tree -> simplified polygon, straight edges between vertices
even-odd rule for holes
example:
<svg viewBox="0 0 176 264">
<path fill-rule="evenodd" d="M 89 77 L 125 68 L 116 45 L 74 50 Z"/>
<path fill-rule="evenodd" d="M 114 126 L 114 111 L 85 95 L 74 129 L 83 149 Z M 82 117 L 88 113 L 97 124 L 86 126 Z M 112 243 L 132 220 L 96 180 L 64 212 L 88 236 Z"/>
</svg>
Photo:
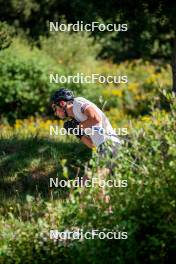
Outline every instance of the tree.
<svg viewBox="0 0 176 264">
<path fill-rule="evenodd" d="M 100 37 L 103 49 L 100 55 L 105 58 L 110 57 L 116 60 L 139 58 L 150 59 L 163 59 L 171 62 L 173 77 L 173 91 L 176 92 L 176 12 L 176 3 L 170 0 L 166 2 L 165 0 L 154 1 L 152 0 L 117 0 L 110 0 L 106 1 L 102 0 L 97 1 L 91 0 L 87 0 L 83 1 L 79 0 L 75 0 L 71 1 L 67 0 L 54 0 L 50 1 L 46 0 L 8 0 L 5 1 L 4 8 L 0 10 L 1 21 L 6 21 L 10 24 L 14 24 L 19 27 L 24 29 L 28 35 L 36 40 L 40 36 L 48 33 L 47 21 L 60 21 L 64 16 L 68 23 L 73 23 L 78 20 L 82 20 L 86 23 L 92 21 L 101 21 L 104 23 L 128 23 L 129 28 L 127 32 L 121 34 L 117 33 L 104 33 L 96 32 L 92 34 L 96 37 Z"/>
<path fill-rule="evenodd" d="M 176 92 L 176 3 L 173 1 L 169 1 L 159 0 L 161 1 L 145 0 L 142 1 L 138 0 L 134 1 L 128 0 L 118 0 L 120 1 L 110 0 L 108 2 L 108 6 L 103 5 L 104 1 L 100 0 L 98 4 L 100 8 L 98 12 L 98 16 L 103 17 L 107 21 L 110 19 L 115 21 L 117 16 L 120 16 L 121 20 L 127 22 L 129 26 L 129 30 L 123 39 L 122 43 L 124 49 L 127 45 L 128 47 L 126 51 L 128 55 L 131 51 L 132 57 L 152 58 L 162 58 L 169 59 L 172 68 L 173 78 L 173 92 Z"/>
</svg>

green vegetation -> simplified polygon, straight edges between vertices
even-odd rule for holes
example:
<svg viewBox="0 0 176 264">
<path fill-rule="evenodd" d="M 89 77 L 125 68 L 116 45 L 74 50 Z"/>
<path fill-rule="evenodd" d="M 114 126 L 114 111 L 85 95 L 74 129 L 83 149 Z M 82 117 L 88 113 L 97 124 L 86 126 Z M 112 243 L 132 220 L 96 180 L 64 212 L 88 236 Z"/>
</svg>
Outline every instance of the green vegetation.
<svg viewBox="0 0 176 264">
<path fill-rule="evenodd" d="M 150 111 L 149 107 L 151 100 L 154 96 L 160 96 L 157 103 L 158 107 L 167 109 L 168 107 L 161 93 L 162 89 L 171 90 L 171 69 L 168 65 L 152 64 L 147 61 L 137 60 L 132 62 L 128 61 L 117 65 L 104 61 L 96 60 L 96 56 L 99 48 L 98 44 L 94 43 L 91 37 L 85 34 L 72 34 L 64 33 L 62 36 L 52 36 L 47 39 L 41 39 L 41 49 L 29 46 L 26 41 L 16 37 L 10 47 L 1 51 L 0 56 L 0 62 L 2 66 L 0 70 L 1 77 L 0 82 L 0 102 L 1 118 L 6 118 L 11 122 L 15 122 L 16 118 L 24 118 L 31 115 L 44 114 L 49 114 L 49 104 L 52 91 L 65 84 L 49 83 L 49 77 L 50 73 L 68 76 L 73 75 L 77 72 L 89 75 L 95 73 L 106 76 L 111 75 L 119 76 L 124 75 L 128 76 L 128 84 L 102 84 L 98 83 L 92 84 L 67 84 L 67 87 L 71 87 L 76 94 L 84 96 L 102 106 L 106 100 L 105 110 L 118 108 L 118 112 L 121 111 L 134 116 L 148 114 Z M 53 43 L 58 43 L 53 50 Z"/>
<path fill-rule="evenodd" d="M 176 216 L 176 179 L 175 175 L 176 167 L 176 96 L 174 92 L 176 88 L 176 70 L 175 5 L 166 6 L 163 0 L 156 4 L 151 1 L 136 2 L 132 1 L 116 1 L 100 2 L 89 1 L 7 0 L 0 11 L 1 18 L 0 25 L 0 264 L 34 264 L 51 263 L 100 264 L 110 263 L 155 264 L 176 263 L 176 226 L 175 222 Z M 104 170 L 111 161 L 110 157 L 99 160 L 95 149 L 89 150 L 73 136 L 49 136 L 51 125 L 63 126 L 63 121 L 55 120 L 50 110 L 50 96 L 60 86 L 71 88 L 76 96 L 82 96 L 94 102 L 103 110 L 110 120 L 114 128 L 126 128 L 129 132 L 117 154 L 113 171 L 103 176 Z M 79 20 L 85 23 L 96 21 L 103 23 L 128 23 L 127 32 L 71 32 L 61 32 L 49 33 L 48 22 L 57 21 L 65 23 L 75 23 Z M 109 199 L 109 203 L 104 201 L 100 186 L 88 188 L 72 188 L 50 187 L 50 178 L 62 180 L 77 179 L 83 177 L 96 177 L 119 181 L 127 180 L 128 184 L 127 188 L 113 187 L 104 190 Z M 77 229 L 89 230 L 124 231 L 128 233 L 128 239 L 92 239 L 57 241 L 50 239 L 49 234 L 50 230 L 73 231 Z M 105 76 L 112 75 L 128 77 L 128 83 L 59 84 L 49 82 L 50 73 L 67 76 L 82 73 L 87 76 L 95 73 Z"/>
<path fill-rule="evenodd" d="M 176 136 L 175 118 L 176 114 L 175 96 L 166 95 L 171 104 L 171 112 L 167 113 L 156 110 L 147 118 L 132 122 L 130 139 L 121 150 L 118 155 L 114 175 L 108 177 L 120 180 L 128 180 L 128 186 L 125 190 L 121 188 L 107 188 L 105 192 L 109 195 L 113 212 L 109 214 L 107 210 L 109 205 L 103 202 L 98 196 L 99 188 L 77 188 L 70 190 L 62 190 L 58 188 L 49 188 L 49 177 L 58 177 L 62 179 L 66 177 L 73 178 L 77 169 L 80 168 L 79 177 L 86 172 L 83 165 L 87 163 L 88 168 L 92 171 L 94 176 L 99 176 L 96 153 L 91 158 L 91 153 L 86 150 L 84 146 L 74 141 L 49 140 L 42 137 L 38 138 L 30 135 L 13 134 L 9 137 L 4 135 L 1 141 L 1 219 L 0 223 L 2 232 L 1 253 L 2 263 L 31 263 L 34 258 L 36 263 L 58 263 L 58 259 L 64 263 L 100 263 L 100 258 L 103 254 L 102 263 L 107 263 L 110 257 L 112 263 L 125 263 L 129 262 L 136 263 L 160 263 L 170 262 L 174 256 L 175 249 L 174 238 L 176 234 L 175 221 L 175 193 L 176 189 L 175 178 L 176 165 L 174 161 L 176 156 L 175 148 Z M 97 229 L 101 230 L 104 228 L 108 230 L 114 229 L 118 224 L 118 230 L 125 229 L 128 233 L 128 240 L 100 240 L 68 241 L 64 243 L 55 243 L 49 239 L 49 229 L 55 229 L 62 231 L 80 227 L 84 230 Z M 104 166 L 103 162 L 98 166 Z"/>
</svg>

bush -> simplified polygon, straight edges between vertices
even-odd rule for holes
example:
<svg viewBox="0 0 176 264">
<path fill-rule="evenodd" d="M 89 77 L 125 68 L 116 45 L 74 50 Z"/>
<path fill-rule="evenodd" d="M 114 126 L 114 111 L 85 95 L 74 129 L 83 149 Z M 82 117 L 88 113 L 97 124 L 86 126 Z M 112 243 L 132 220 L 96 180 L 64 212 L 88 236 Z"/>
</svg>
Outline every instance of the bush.
<svg viewBox="0 0 176 264">
<path fill-rule="evenodd" d="M 84 32 L 73 33 L 67 32 L 56 32 L 52 34 L 51 33 L 49 38 L 42 37 L 40 42 L 41 44 L 41 48 L 55 60 L 58 65 L 62 65 L 65 69 L 65 73 L 70 74 L 81 72 L 88 73 L 93 72 L 97 64 L 96 58 L 97 58 L 100 49 L 100 45 L 94 41 L 93 37 L 91 37 L 88 33 Z"/>
<path fill-rule="evenodd" d="M 55 65 L 53 61 L 45 54 L 37 49 L 32 49 L 24 43 L 20 43 L 19 40 L 15 40 L 13 44 L 7 49 L 0 52 L 0 61 L 1 65 L 0 72 L 1 77 L 0 80 L 0 112 L 5 116 L 12 119 L 19 118 L 23 118 L 29 115 L 33 115 L 38 112 L 41 113 L 45 111 L 49 101 L 51 95 L 51 91 L 54 89 L 54 85 L 49 84 L 49 70 L 54 69 Z M 62 70 L 61 68 L 57 68 L 58 72 Z"/>
</svg>

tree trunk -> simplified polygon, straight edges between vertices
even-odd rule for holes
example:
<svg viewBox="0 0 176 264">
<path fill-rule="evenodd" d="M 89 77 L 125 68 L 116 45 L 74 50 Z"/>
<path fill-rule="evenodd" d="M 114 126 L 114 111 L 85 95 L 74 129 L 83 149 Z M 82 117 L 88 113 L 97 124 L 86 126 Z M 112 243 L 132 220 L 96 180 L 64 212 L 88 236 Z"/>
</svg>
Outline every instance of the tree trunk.
<svg viewBox="0 0 176 264">
<path fill-rule="evenodd" d="M 175 94 L 176 94 L 176 38 L 175 36 L 173 43 L 174 41 L 173 45 L 173 49 L 172 62 L 172 76 L 173 82 L 172 86 L 173 84 L 172 88 L 173 87 L 172 89 Z"/>
</svg>

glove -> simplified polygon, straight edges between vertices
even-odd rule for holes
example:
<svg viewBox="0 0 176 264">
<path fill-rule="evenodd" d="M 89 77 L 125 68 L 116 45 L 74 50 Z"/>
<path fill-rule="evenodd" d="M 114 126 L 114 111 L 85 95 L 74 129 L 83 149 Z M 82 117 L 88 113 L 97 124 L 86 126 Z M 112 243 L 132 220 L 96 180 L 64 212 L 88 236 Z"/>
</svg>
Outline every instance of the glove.
<svg viewBox="0 0 176 264">
<path fill-rule="evenodd" d="M 79 123 L 76 119 L 72 119 L 72 120 L 67 121 L 64 123 L 64 127 L 68 133 L 70 133 L 81 139 L 81 138 L 84 134 L 84 132 L 80 129 L 78 127 Z"/>
</svg>

